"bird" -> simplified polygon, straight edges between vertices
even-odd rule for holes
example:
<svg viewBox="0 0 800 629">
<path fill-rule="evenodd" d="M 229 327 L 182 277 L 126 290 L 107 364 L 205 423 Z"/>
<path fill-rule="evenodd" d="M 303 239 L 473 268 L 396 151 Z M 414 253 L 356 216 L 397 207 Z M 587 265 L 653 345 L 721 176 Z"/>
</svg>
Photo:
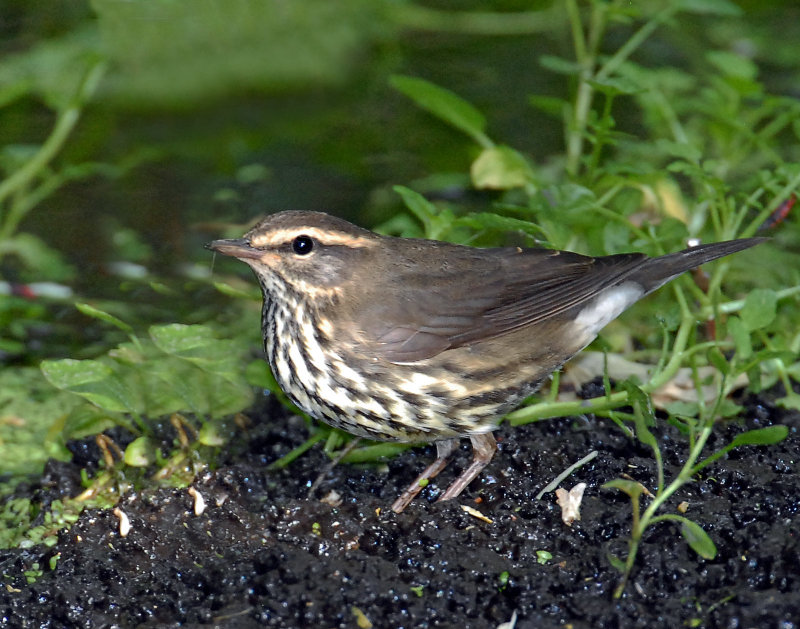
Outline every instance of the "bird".
<svg viewBox="0 0 800 629">
<path fill-rule="evenodd" d="M 436 444 L 436 457 L 392 504 L 392 511 L 402 512 L 426 484 L 444 469 L 462 438 L 470 438 L 474 459 L 438 498 L 455 499 L 490 462 L 498 448 L 493 433 L 504 416 L 537 390 L 544 379 L 593 341 L 601 329 L 634 303 L 681 274 L 700 265 L 759 244 L 765 238 L 750 238 L 700 245 L 658 257 L 629 253 L 591 257 L 572 252 L 533 247 L 480 248 L 438 241 L 381 235 L 324 212 L 289 210 L 268 215 L 240 238 L 211 241 L 206 248 L 241 260 L 252 269 L 263 293 L 262 330 L 266 356 L 276 381 L 292 402 L 310 416 L 356 436 L 376 440 Z"/>
</svg>

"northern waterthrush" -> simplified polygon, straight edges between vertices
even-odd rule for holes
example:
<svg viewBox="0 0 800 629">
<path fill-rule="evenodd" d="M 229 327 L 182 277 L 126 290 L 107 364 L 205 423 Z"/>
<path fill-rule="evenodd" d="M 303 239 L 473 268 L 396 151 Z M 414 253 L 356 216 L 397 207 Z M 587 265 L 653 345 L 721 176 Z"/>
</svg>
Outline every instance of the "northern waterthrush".
<svg viewBox="0 0 800 629">
<path fill-rule="evenodd" d="M 240 239 L 212 241 L 209 249 L 240 259 L 253 269 L 263 292 L 262 326 L 266 352 L 274 377 L 293 402 L 311 416 L 350 433 L 370 439 L 437 443 L 437 457 L 391 506 L 401 512 L 426 483 L 443 469 L 461 437 L 471 438 L 474 460 L 441 496 L 440 500 L 456 498 L 490 461 L 497 448 L 492 432 L 502 417 L 535 391 L 544 378 L 592 341 L 601 329 L 636 301 L 678 275 L 708 261 L 754 246 L 764 239 L 744 239 L 698 246 L 654 259 L 636 252 L 593 258 L 569 252 L 521 248 L 481 249 L 436 241 L 385 237 L 324 213 L 291 210 L 268 216 Z"/>
</svg>

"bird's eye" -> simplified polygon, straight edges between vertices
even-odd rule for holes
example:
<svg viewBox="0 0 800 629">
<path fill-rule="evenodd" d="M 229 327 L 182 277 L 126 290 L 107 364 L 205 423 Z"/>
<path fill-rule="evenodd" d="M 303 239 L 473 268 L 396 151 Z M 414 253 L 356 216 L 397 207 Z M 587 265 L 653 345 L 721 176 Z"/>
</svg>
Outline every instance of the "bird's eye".
<svg viewBox="0 0 800 629">
<path fill-rule="evenodd" d="M 312 238 L 306 235 L 299 235 L 292 241 L 292 248 L 295 254 L 302 256 L 310 254 L 312 251 L 314 246 L 314 242 Z"/>
</svg>

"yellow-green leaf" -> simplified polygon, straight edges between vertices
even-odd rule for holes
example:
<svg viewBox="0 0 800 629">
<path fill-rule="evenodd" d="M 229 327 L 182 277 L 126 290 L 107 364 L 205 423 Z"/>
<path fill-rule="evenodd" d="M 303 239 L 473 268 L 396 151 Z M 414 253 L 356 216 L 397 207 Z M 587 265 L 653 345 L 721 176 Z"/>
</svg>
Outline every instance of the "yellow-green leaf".
<svg viewBox="0 0 800 629">
<path fill-rule="evenodd" d="M 474 186 L 479 189 L 511 189 L 523 186 L 534 181 L 534 174 L 525 157 L 511 147 L 501 145 L 485 149 L 471 165 L 471 177 Z"/>
</svg>

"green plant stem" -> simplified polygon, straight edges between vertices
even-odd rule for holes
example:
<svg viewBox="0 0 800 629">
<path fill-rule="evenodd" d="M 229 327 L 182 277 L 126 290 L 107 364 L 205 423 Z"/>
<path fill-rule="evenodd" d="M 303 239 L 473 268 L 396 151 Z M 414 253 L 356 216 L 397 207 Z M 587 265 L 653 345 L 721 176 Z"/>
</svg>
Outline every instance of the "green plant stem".
<svg viewBox="0 0 800 629">
<path fill-rule="evenodd" d="M 567 0 L 565 4 L 569 20 L 573 43 L 576 59 L 580 60 L 586 58 L 585 36 L 579 10 L 577 4 L 574 0 Z"/>
<path fill-rule="evenodd" d="M 547 400 L 549 402 L 556 402 L 558 394 L 560 383 L 561 374 L 561 370 L 556 370 L 552 375 L 552 377 L 550 385 L 550 389 L 548 393 Z"/>
<path fill-rule="evenodd" d="M 591 82 L 607 80 L 647 39 L 662 23 L 681 9 L 678 3 L 672 3 L 643 25 L 596 71 L 599 46 L 606 27 L 609 8 L 601 3 L 592 4 L 588 37 L 588 42 L 584 45 L 583 29 L 576 0 L 567 0 L 566 5 L 573 35 L 576 59 L 580 68 L 574 109 L 568 130 L 566 171 L 574 177 L 578 174 L 594 91 Z"/>
<path fill-rule="evenodd" d="M 591 180 L 595 180 L 595 175 L 600 165 L 600 160 L 603 148 L 611 131 L 611 125 L 612 107 L 614 100 L 613 96 L 606 94 L 604 100 L 603 111 L 599 119 L 588 167 L 588 176 Z"/>
<path fill-rule="evenodd" d="M 304 453 L 320 441 L 326 439 L 329 433 L 325 430 L 319 430 L 300 445 L 293 449 L 287 454 L 270 464 L 267 468 L 269 470 L 281 469 L 287 466 L 293 461 Z"/>
<path fill-rule="evenodd" d="M 741 233 L 742 237 L 750 237 L 754 235 L 769 216 L 800 187 L 800 171 L 792 179 L 788 181 L 780 191 L 772 200 Z"/>
<path fill-rule="evenodd" d="M 597 73 L 596 78 L 599 82 L 605 80 L 613 74 L 621 64 L 625 62 L 633 53 L 637 48 L 641 46 L 654 31 L 665 21 L 680 10 L 679 3 L 673 3 L 659 12 L 651 19 L 643 25 L 619 48 L 615 54 L 604 63 Z"/>
<path fill-rule="evenodd" d="M 710 421 L 701 431 L 692 449 L 688 458 L 677 477 L 663 491 L 659 491 L 648 507 L 640 515 L 638 501 L 632 498 L 632 505 L 634 513 L 631 537 L 629 541 L 629 549 L 622 578 L 614 592 L 613 596 L 616 600 L 621 597 L 633 568 L 641 540 L 646 529 L 653 523 L 659 519 L 668 519 L 663 516 L 654 515 L 661 507 L 678 489 L 691 480 L 694 464 L 702 451 L 712 431 Z"/>
<path fill-rule="evenodd" d="M 766 189 L 762 186 L 751 193 L 744 202 L 739 205 L 739 209 L 736 213 L 731 228 L 733 234 L 739 234 L 741 230 L 741 226 L 751 209 L 757 209 L 757 203 L 760 198 L 766 194 Z"/>
<path fill-rule="evenodd" d="M 567 0 L 568 13 L 573 34 L 573 39 L 580 37 L 582 42 L 575 47 L 576 59 L 580 69 L 577 89 L 572 117 L 568 125 L 566 170 L 573 177 L 577 175 L 583 150 L 584 139 L 594 91 L 590 82 L 593 78 L 596 61 L 597 49 L 605 28 L 605 7 L 598 3 L 592 5 L 588 38 L 588 42 L 584 43 L 583 28 L 576 0 Z"/>
<path fill-rule="evenodd" d="M 703 450 L 713 428 L 713 413 L 707 416 L 699 433 L 693 443 L 688 456 L 677 477 L 667 486 L 663 488 L 663 473 L 661 469 L 660 457 L 657 457 L 659 468 L 659 488 L 654 499 L 642 513 L 634 517 L 631 535 L 629 542 L 629 552 L 626 559 L 623 577 L 614 592 L 614 598 L 620 598 L 633 568 L 641 539 L 646 529 L 658 518 L 666 519 L 662 516 L 656 516 L 657 512 L 663 505 L 680 487 L 689 482 L 698 469 L 695 465 Z M 692 317 L 682 291 L 676 286 L 676 297 L 680 305 L 683 315 L 681 325 L 674 346 L 679 346 L 679 337 L 683 337 L 684 345 L 688 340 L 688 335 L 692 328 Z M 634 511 L 638 513 L 638 504 L 634 504 Z M 672 358 L 665 371 L 673 361 Z"/>
<path fill-rule="evenodd" d="M 102 61 L 95 61 L 86 73 L 69 105 L 58 114 L 53 130 L 34 156 L 10 176 L 0 183 L 0 204 L 4 203 L 8 197 L 25 189 L 31 182 L 61 150 L 77 123 L 83 106 L 93 93 L 105 71 L 106 64 Z M 0 240 L 5 240 L 11 236 L 32 205 L 18 202 L 13 204 L 0 224 Z"/>
<path fill-rule="evenodd" d="M 745 299 L 740 300 L 730 301 L 723 304 L 719 304 L 714 308 L 710 306 L 703 307 L 700 311 L 699 318 L 706 319 L 713 316 L 715 309 L 717 313 L 726 314 L 736 313 L 741 310 L 745 304 Z M 776 292 L 776 296 L 779 301 L 793 296 L 800 295 L 800 285 L 796 285 Z"/>
</svg>

